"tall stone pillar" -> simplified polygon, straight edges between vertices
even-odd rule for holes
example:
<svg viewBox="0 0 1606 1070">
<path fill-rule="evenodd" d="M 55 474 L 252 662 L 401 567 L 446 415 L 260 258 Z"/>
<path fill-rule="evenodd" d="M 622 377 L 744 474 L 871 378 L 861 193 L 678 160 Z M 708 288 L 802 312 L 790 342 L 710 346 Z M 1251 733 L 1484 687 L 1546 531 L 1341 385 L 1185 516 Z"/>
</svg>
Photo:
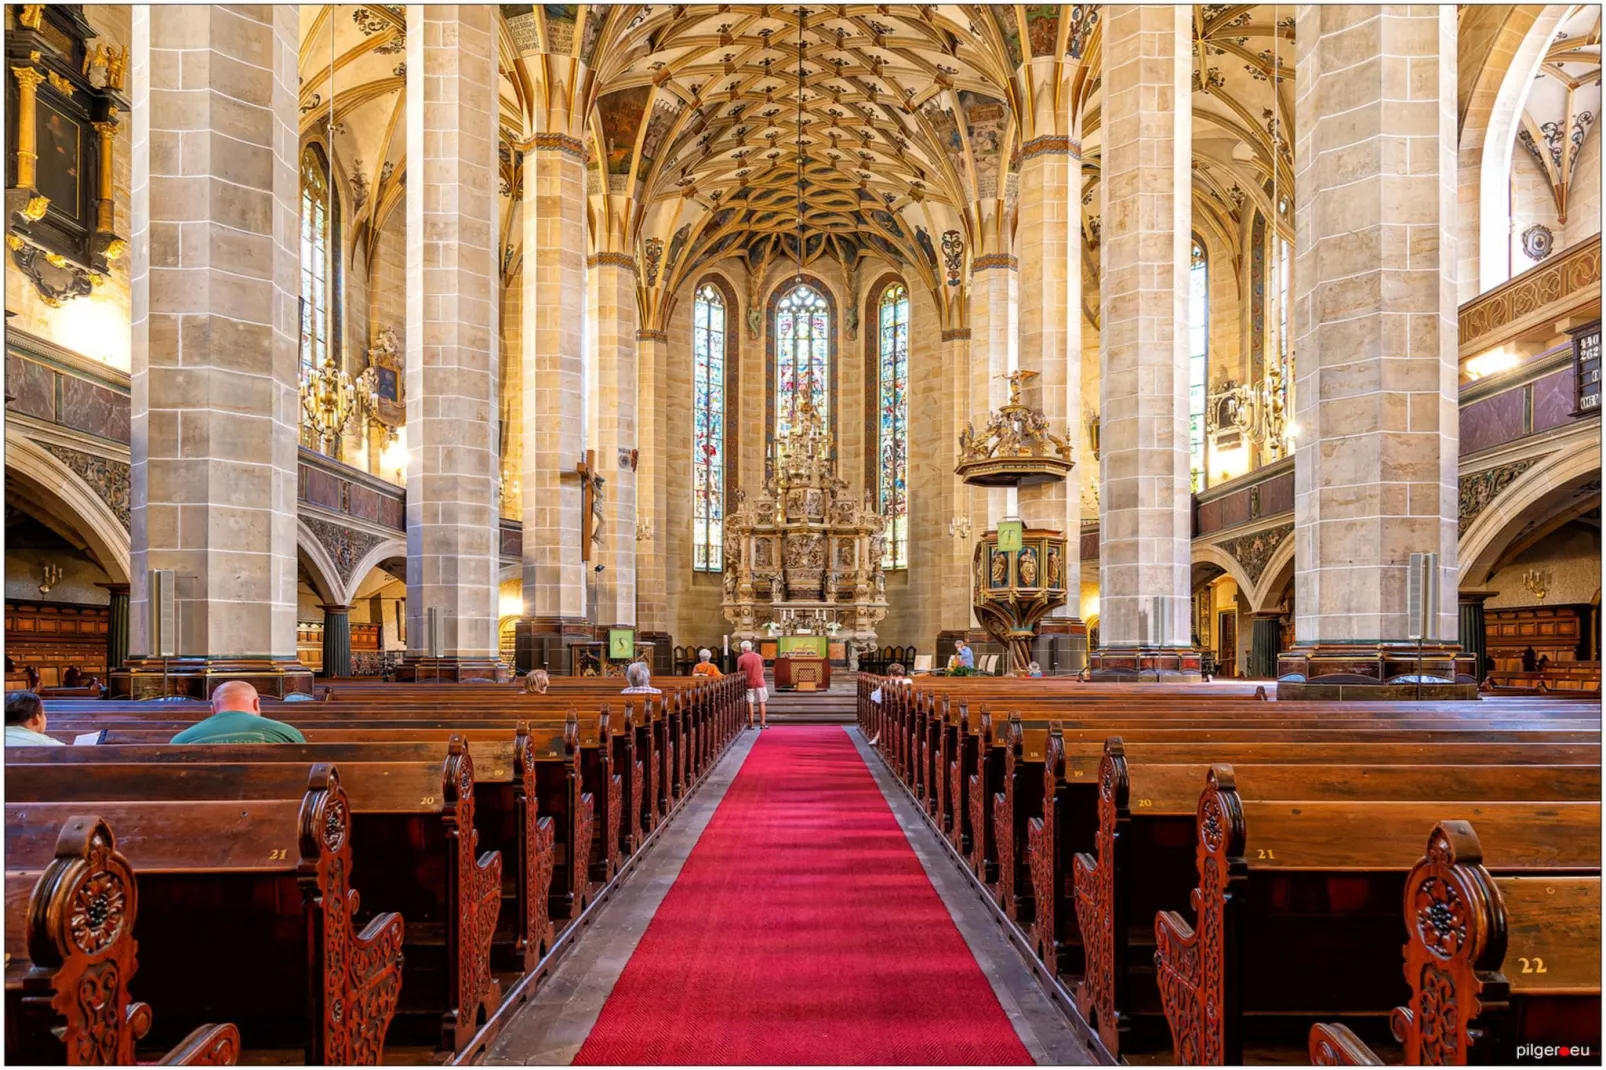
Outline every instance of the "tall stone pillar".
<svg viewBox="0 0 1606 1070">
<path fill-rule="evenodd" d="M 596 463 L 606 482 L 603 491 L 604 521 L 603 544 L 595 548 L 593 563 L 604 567 L 597 576 L 595 618 L 598 626 L 635 627 L 637 622 L 636 522 L 637 518 L 638 413 L 653 400 L 639 396 L 637 341 L 638 302 L 635 258 L 627 253 L 603 252 L 591 257 L 596 287 L 596 321 L 599 389 Z"/>
<path fill-rule="evenodd" d="M 1020 258 L 1019 361 L 1021 370 L 1039 373 L 1023 389 L 1024 401 L 1047 417 L 1050 432 L 1077 443 L 1081 408 L 1081 337 L 1080 202 L 1081 170 L 1080 145 L 1066 134 L 1046 134 L 1028 140 L 1021 148 L 1018 248 Z M 1053 671 L 1079 671 L 1087 662 L 1087 628 L 1080 618 L 1080 466 L 1060 482 L 1020 489 L 1020 514 L 1028 527 L 1063 531 L 1067 537 L 1064 563 L 1067 603 L 1051 611 L 1039 626 L 1040 638 L 1034 645 L 1034 658 Z M 1033 62 L 1053 68 L 1050 60 Z"/>
<path fill-rule="evenodd" d="M 941 334 L 940 378 L 948 423 L 941 445 L 942 452 L 936 464 L 938 504 L 935 513 L 947 534 L 946 552 L 934 563 L 938 572 L 938 657 L 944 659 L 952 651 L 954 639 L 968 639 L 972 617 L 969 576 L 973 538 L 980 530 L 971 511 L 972 490 L 954 472 L 958 434 L 977 414 L 970 407 L 970 351 L 972 332 L 970 328 L 945 328 Z M 968 528 L 953 524 L 957 520 L 967 521 Z"/>
<path fill-rule="evenodd" d="M 201 696 L 226 679 L 245 678 L 269 695 L 311 691 L 311 673 L 296 661 L 297 299 L 299 292 L 297 105 L 299 15 L 295 7 L 152 6 L 135 8 L 133 27 L 132 289 L 133 297 L 131 393 L 132 587 L 129 607 L 131 662 L 110 674 L 111 694 L 148 697 L 163 690 Z M 172 569 L 175 583 L 176 660 L 155 661 L 148 628 L 149 569 Z"/>
<path fill-rule="evenodd" d="M 322 645 L 323 675 L 327 677 L 349 677 L 351 673 L 351 635 L 349 614 L 352 607 L 344 604 L 327 604 L 320 607 L 325 613 Z"/>
<path fill-rule="evenodd" d="M 499 365 L 497 301 L 499 285 L 497 190 L 498 97 L 495 10 L 487 6 L 410 6 L 408 10 L 406 120 L 410 160 L 405 205 L 407 318 L 405 372 L 408 452 L 407 489 L 407 653 L 399 678 L 437 680 L 494 679 L 498 673 L 499 451 L 497 438 Z M 442 613 L 442 646 L 437 657 L 428 655 L 430 610 Z"/>
<path fill-rule="evenodd" d="M 525 157 L 523 215 L 524 237 L 524 463 L 523 586 L 526 620 L 520 627 L 520 665 L 569 672 L 566 639 L 589 639 L 585 563 L 581 558 L 583 490 L 576 468 L 585 459 L 587 398 L 583 340 L 586 300 L 585 147 L 566 127 L 533 136 Z M 547 57 L 543 62 L 562 63 L 561 57 Z"/>
<path fill-rule="evenodd" d="M 667 462 L 668 348 L 666 331 L 642 328 L 636 332 L 639 463 L 636 475 L 636 506 L 638 518 L 643 522 L 636 548 L 636 621 L 640 636 L 665 647 L 671 644 L 668 587 L 668 466 Z"/>
<path fill-rule="evenodd" d="M 1191 529 L 1188 429 L 1187 301 L 1191 222 L 1191 7 L 1111 4 L 1105 8 L 1101 258 L 1100 407 L 1101 415 L 1100 648 L 1090 660 L 1096 678 L 1124 680 L 1198 679 L 1200 663 L 1189 630 Z"/>
<path fill-rule="evenodd" d="M 109 608 L 106 663 L 108 673 L 121 668 L 128 657 L 129 651 L 130 585 L 118 583 L 98 584 L 109 592 Z"/>
<path fill-rule="evenodd" d="M 1344 5 L 1300 7 L 1296 31 L 1295 419 L 1300 429 L 1295 456 L 1296 647 L 1279 658 L 1279 698 L 1471 697 L 1475 692 L 1472 658 L 1456 659 L 1459 423 L 1456 222 L 1456 14 L 1454 8 Z M 1408 639 L 1407 572 L 1411 552 L 1439 554 L 1438 637 L 1422 649 Z M 1422 687 L 1413 681 L 1419 672 L 1443 683 Z"/>
<path fill-rule="evenodd" d="M 1018 281 L 1019 262 L 1012 254 L 996 252 L 976 256 L 972 263 L 970 306 L 971 334 L 969 356 L 970 380 L 968 421 L 973 422 L 979 434 L 990 414 L 1008 401 L 1011 392 L 1003 377 L 1013 369 L 1014 327 L 1013 300 Z M 1009 512 L 1011 490 L 973 486 L 970 490 L 970 517 L 975 537 L 995 527 Z"/>
</svg>

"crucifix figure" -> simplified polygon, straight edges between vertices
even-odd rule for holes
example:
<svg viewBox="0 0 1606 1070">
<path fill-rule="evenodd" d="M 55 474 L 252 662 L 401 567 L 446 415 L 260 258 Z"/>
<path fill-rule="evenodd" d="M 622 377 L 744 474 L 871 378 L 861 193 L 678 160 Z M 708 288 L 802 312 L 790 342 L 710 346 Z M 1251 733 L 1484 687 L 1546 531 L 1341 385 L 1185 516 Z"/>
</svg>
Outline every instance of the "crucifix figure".
<svg viewBox="0 0 1606 1070">
<path fill-rule="evenodd" d="M 604 546 L 604 533 L 603 488 L 606 480 L 597 472 L 593 450 L 587 450 L 584 458 L 575 468 L 582 482 L 582 560 L 588 562 L 592 560 L 592 545 Z"/>
</svg>

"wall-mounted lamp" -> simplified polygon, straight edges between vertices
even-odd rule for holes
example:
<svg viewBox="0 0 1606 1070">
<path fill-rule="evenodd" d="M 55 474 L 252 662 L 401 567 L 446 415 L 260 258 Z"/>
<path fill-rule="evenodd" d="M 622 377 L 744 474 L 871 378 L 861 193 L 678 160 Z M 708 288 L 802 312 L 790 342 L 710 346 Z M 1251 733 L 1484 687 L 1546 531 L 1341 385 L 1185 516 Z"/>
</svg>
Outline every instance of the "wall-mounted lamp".
<svg viewBox="0 0 1606 1070">
<path fill-rule="evenodd" d="M 1525 589 L 1540 601 L 1544 600 L 1548 592 L 1550 577 L 1548 570 L 1543 570 L 1536 568 L 1530 568 L 1522 574 L 1521 581 Z"/>
<path fill-rule="evenodd" d="M 60 582 L 63 576 L 63 569 L 58 565 L 47 562 L 41 566 L 41 573 L 42 579 L 38 587 L 41 594 L 47 594 L 54 586 Z"/>
</svg>

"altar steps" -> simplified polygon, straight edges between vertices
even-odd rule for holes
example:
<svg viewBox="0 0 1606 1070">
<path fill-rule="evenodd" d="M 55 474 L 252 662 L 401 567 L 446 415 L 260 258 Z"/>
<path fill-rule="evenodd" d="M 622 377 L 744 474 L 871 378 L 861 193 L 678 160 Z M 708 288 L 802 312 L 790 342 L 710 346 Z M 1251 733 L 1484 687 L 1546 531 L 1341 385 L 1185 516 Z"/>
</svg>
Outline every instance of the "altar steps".
<svg viewBox="0 0 1606 1070">
<path fill-rule="evenodd" d="M 843 671 L 833 672 L 831 689 L 824 692 L 777 692 L 771 683 L 767 714 L 771 724 L 815 724 L 852 723 L 856 718 L 857 685 L 854 674 Z"/>
</svg>

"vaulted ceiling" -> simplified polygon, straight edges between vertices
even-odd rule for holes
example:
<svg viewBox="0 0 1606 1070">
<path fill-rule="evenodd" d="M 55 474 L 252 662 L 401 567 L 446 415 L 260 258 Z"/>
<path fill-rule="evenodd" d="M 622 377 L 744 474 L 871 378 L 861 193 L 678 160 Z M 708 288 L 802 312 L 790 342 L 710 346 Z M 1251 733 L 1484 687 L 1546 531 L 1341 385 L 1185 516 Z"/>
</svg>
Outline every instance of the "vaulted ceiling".
<svg viewBox="0 0 1606 1070">
<path fill-rule="evenodd" d="M 504 5 L 500 8 L 505 266 L 519 264 L 518 151 L 550 74 L 543 55 L 572 55 L 591 73 L 585 86 L 568 88 L 584 97 L 592 241 L 643 257 L 645 289 L 669 292 L 711 260 L 742 254 L 757 273 L 769 262 L 795 259 L 801 220 L 804 259 L 833 258 L 850 271 L 868 254 L 896 263 L 948 301 L 961 293 L 944 282 L 968 276 L 968 256 L 1008 248 L 1013 225 L 1018 149 L 1047 103 L 1076 115 L 1071 131 L 1083 142 L 1085 267 L 1090 309 L 1097 308 L 1100 18 L 1091 5 Z M 1292 183 L 1293 7 L 1206 4 L 1194 9 L 1194 223 L 1240 257 L 1254 208 L 1288 225 Z M 382 224 L 401 203 L 405 179 L 405 9 L 400 5 L 304 6 L 301 57 L 302 134 L 329 141 L 353 211 L 344 224 L 359 238 Z M 1039 58 L 1053 56 L 1075 72 L 1063 85 L 1034 85 Z"/>
<path fill-rule="evenodd" d="M 1563 18 L 1549 45 L 1529 93 L 1517 138 L 1530 160 L 1540 168 L 1551 188 L 1559 220 L 1567 222 L 1569 193 L 1581 150 L 1599 116 L 1602 101 L 1601 6 L 1592 4 L 1576 6 Z"/>
</svg>

